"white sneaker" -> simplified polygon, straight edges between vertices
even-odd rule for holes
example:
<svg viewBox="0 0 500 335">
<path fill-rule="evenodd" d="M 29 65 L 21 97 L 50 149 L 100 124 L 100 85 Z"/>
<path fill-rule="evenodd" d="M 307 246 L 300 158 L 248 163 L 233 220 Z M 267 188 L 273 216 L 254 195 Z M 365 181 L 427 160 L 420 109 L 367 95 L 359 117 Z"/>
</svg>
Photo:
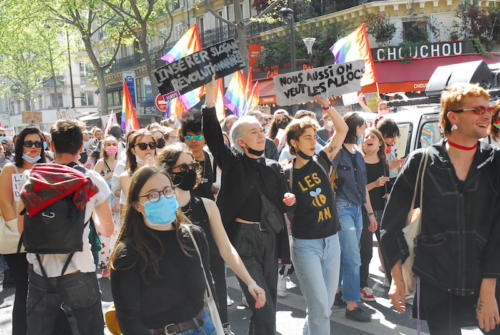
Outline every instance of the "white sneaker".
<svg viewBox="0 0 500 335">
<path fill-rule="evenodd" d="M 279 274 L 278 278 L 277 287 L 277 296 L 283 298 L 287 296 L 286 283 L 287 279 L 285 275 L 283 275 Z"/>
<path fill-rule="evenodd" d="M 234 304 L 234 300 L 231 299 L 229 295 L 227 295 L 227 306 L 232 306 Z"/>
<path fill-rule="evenodd" d="M 245 295 L 242 294 L 242 298 L 241 305 L 248 307 L 249 307 L 249 305 L 245 296 Z"/>
<path fill-rule="evenodd" d="M 224 332 L 224 335 L 235 335 L 235 333 L 231 330 L 231 326 L 229 325 L 228 325 L 223 328 Z"/>
<path fill-rule="evenodd" d="M 390 288 L 390 284 L 388 280 L 386 279 L 388 278 L 384 278 L 382 285 L 382 286 L 386 288 Z"/>
</svg>

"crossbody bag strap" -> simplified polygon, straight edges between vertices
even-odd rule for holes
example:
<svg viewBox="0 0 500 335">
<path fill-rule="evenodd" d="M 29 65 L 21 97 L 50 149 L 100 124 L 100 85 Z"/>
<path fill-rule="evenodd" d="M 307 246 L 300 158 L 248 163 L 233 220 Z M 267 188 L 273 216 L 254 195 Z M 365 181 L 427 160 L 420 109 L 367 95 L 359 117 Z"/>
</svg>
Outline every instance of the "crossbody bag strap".
<svg viewBox="0 0 500 335">
<path fill-rule="evenodd" d="M 426 151 L 424 159 L 424 161 L 420 178 L 420 209 L 422 212 L 423 208 L 423 201 L 424 183 L 425 171 L 426 171 L 428 159 L 429 155 L 427 151 Z"/>
<path fill-rule="evenodd" d="M 415 180 L 414 189 L 410 210 L 410 211 L 414 209 L 415 202 L 418 188 L 419 184 L 422 184 L 421 177 L 423 168 L 426 163 L 428 154 L 426 149 L 425 150 L 421 159 L 419 165 L 417 176 Z M 424 192 L 420 192 L 420 200 L 422 200 L 422 193 Z"/>
<path fill-rule="evenodd" d="M 189 225 L 185 225 L 187 231 L 192 241 L 199 258 L 201 267 L 202 268 L 205 281 L 206 287 L 208 294 L 209 297 L 214 298 L 212 294 L 211 286 L 210 286 L 204 265 L 204 263 L 197 243 L 195 238 Z"/>
</svg>

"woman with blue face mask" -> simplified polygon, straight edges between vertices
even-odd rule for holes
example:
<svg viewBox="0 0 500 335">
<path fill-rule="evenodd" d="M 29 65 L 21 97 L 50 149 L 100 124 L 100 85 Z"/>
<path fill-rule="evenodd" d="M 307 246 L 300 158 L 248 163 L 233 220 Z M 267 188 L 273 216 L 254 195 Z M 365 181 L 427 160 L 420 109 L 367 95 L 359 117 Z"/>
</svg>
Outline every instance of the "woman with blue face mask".
<svg viewBox="0 0 500 335">
<path fill-rule="evenodd" d="M 265 299 L 264 290 L 258 286 L 248 272 L 240 257 L 228 238 L 222 222 L 219 210 L 213 200 L 199 196 L 194 191 L 201 178 L 201 166 L 195 159 L 193 154 L 184 146 L 179 144 L 166 147 L 157 155 L 157 164 L 166 170 L 172 177 L 173 182 L 176 187 L 176 196 L 181 209 L 193 224 L 202 227 L 207 237 L 210 255 L 210 271 L 213 276 L 215 289 L 218 305 L 219 314 L 226 334 L 234 334 L 230 329 L 227 310 L 227 293 L 225 273 L 225 262 L 237 276 L 244 282 L 259 305 L 264 305 Z"/>
<path fill-rule="evenodd" d="M 349 129 L 339 153 L 332 162 L 338 175 L 336 194 L 336 206 L 341 228 L 338 234 L 341 248 L 341 275 L 342 299 L 345 303 L 346 309 L 345 314 L 346 318 L 360 322 L 367 322 L 371 321 L 371 315 L 359 306 L 361 300 L 360 291 L 360 267 L 361 263 L 359 243 L 363 227 L 362 212 L 362 207 L 365 207 L 369 221 L 368 231 L 374 232 L 377 228 L 377 222 L 371 204 L 367 186 L 367 179 L 366 166 L 361 151 L 361 145 L 363 141 L 366 124 L 365 120 L 358 113 L 347 113 L 343 118 Z M 341 303 L 340 294 L 336 295 L 337 304 Z"/>
<path fill-rule="evenodd" d="M 174 186 L 170 178 L 163 169 L 153 166 L 146 166 L 137 170 L 132 176 L 127 201 L 127 211 L 117 245 L 111 258 L 111 288 L 121 330 L 124 335 L 146 334 L 211 335 L 215 334 L 215 328 L 209 314 L 204 309 L 204 296 L 206 285 L 199 258 L 187 233 L 188 224 L 200 249 L 204 264 L 208 264 L 208 245 L 202 229 L 190 223 L 189 219 L 183 214 L 176 199 Z"/>
<path fill-rule="evenodd" d="M 22 183 L 20 182 L 13 183 L 13 179 L 20 181 L 26 174 L 24 172 L 29 170 L 37 163 L 45 163 L 44 138 L 42 132 L 36 128 L 24 128 L 16 138 L 15 147 L 15 159 L 13 163 L 7 163 L 4 167 L 0 175 L 0 210 L 6 223 L 10 227 L 17 227 L 17 219 L 16 204 Z M 13 310 L 12 334 L 26 334 L 26 304 L 28 285 L 28 265 L 25 253 L 17 253 L 14 249 L 11 254 L 5 255 L 5 258 L 14 276 L 16 288 L 15 299 Z"/>
</svg>

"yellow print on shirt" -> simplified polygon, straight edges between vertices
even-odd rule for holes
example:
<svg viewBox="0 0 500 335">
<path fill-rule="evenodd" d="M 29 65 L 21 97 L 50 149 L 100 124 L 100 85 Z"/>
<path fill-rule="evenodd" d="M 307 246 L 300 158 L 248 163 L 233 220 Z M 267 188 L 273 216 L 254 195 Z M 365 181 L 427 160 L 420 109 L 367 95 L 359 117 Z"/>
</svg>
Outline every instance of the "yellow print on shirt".
<svg viewBox="0 0 500 335">
<path fill-rule="evenodd" d="M 312 206 L 319 208 L 317 220 L 318 223 L 325 220 L 333 218 L 329 206 L 324 207 L 327 201 L 326 195 L 322 194 L 322 189 L 316 186 L 321 184 L 322 180 L 321 179 L 316 172 L 315 172 L 310 175 L 305 176 L 302 181 L 299 181 L 298 184 L 300 188 L 303 192 L 308 192 L 312 199 Z"/>
</svg>

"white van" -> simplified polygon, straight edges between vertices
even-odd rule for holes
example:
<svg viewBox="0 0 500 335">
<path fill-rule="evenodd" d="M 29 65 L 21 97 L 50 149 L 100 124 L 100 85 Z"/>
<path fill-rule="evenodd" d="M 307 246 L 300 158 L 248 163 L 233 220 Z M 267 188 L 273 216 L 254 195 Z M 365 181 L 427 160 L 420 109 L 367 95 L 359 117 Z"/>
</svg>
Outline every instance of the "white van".
<svg viewBox="0 0 500 335">
<path fill-rule="evenodd" d="M 400 111 L 384 115 L 384 118 L 389 118 L 393 120 L 398 124 L 400 131 L 400 136 L 397 141 L 396 148 L 397 157 L 401 158 L 405 157 L 414 150 L 423 147 L 427 147 L 435 143 L 439 142 L 442 138 L 439 126 L 439 113 L 440 107 L 437 103 L 432 105 L 417 105 L 400 107 Z M 374 121 L 379 115 L 375 113 L 358 112 L 367 122 L 369 126 L 373 126 Z"/>
</svg>

